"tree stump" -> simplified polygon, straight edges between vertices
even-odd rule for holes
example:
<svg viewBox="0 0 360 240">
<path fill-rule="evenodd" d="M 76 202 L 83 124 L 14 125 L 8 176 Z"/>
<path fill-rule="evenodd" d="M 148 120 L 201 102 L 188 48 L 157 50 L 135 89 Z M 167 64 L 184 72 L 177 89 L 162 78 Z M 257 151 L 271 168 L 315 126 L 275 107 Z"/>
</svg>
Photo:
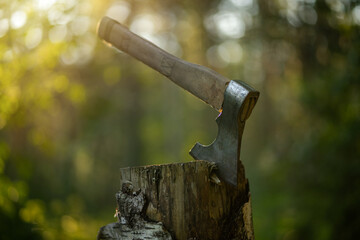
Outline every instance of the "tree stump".
<svg viewBox="0 0 360 240">
<path fill-rule="evenodd" d="M 242 164 L 238 169 L 238 186 L 234 186 L 220 180 L 216 174 L 216 164 L 201 160 L 192 162 L 124 168 L 120 169 L 120 179 L 122 190 L 117 195 L 119 214 L 119 222 L 108 225 L 100 229 L 98 239 L 176 239 L 180 240 L 211 239 L 232 239 L 249 240 L 254 239 L 249 188 Z M 138 203 L 143 201 L 143 205 L 139 207 Z"/>
</svg>

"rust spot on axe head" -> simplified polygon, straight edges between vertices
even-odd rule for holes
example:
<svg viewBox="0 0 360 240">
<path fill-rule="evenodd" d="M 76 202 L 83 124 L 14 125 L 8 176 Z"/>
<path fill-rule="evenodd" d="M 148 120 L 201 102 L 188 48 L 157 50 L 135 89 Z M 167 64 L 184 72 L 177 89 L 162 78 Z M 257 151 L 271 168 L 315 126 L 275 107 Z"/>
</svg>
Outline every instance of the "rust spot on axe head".
<svg viewBox="0 0 360 240">
<path fill-rule="evenodd" d="M 237 186 L 238 180 L 238 173 L 241 167 L 240 154 L 241 140 L 246 119 L 249 117 L 256 103 L 259 96 L 259 92 L 255 90 L 244 82 L 236 80 L 231 80 L 226 90 L 224 96 L 224 101 L 222 111 L 216 120 L 218 127 L 218 134 L 214 142 L 207 146 L 196 143 L 194 147 L 190 150 L 190 155 L 197 160 L 205 160 L 217 163 L 219 176 L 224 180 L 232 185 Z"/>
</svg>

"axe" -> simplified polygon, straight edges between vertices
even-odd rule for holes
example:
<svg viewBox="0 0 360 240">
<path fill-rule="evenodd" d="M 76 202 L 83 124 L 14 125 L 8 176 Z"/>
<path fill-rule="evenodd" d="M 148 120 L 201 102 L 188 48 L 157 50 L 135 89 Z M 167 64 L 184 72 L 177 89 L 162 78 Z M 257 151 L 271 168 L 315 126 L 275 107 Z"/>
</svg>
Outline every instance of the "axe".
<svg viewBox="0 0 360 240">
<path fill-rule="evenodd" d="M 183 88 L 210 105 L 220 113 L 216 120 L 218 127 L 218 134 L 215 140 L 210 145 L 206 146 L 196 143 L 194 147 L 190 150 L 190 155 L 196 160 L 205 160 L 216 163 L 218 170 L 218 175 L 225 181 L 237 187 L 238 179 L 238 171 L 241 171 L 242 165 L 240 161 L 240 153 L 241 139 L 246 120 L 250 115 L 256 103 L 259 96 L 259 92 L 255 90 L 244 82 L 237 80 L 231 80 L 208 68 L 203 66 L 187 62 L 172 55 L 161 49 L 152 43 L 133 33 L 127 28 L 118 22 L 108 17 L 104 17 L 100 22 L 97 29 L 99 37 L 116 48 L 128 54 L 154 69 L 168 78 L 176 84 Z"/>
</svg>

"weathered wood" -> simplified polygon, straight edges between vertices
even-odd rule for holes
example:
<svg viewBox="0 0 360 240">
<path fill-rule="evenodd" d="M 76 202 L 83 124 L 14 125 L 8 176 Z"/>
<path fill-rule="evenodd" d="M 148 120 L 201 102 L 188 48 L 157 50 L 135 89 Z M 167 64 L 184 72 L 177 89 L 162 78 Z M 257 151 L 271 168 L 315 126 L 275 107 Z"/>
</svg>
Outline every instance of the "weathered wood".
<svg viewBox="0 0 360 240">
<path fill-rule="evenodd" d="M 225 90 L 230 80 L 211 69 L 200 65 L 187 62 L 172 55 L 161 49 L 152 43 L 128 30 L 128 28 L 108 17 L 104 17 L 98 25 L 98 35 L 103 39 L 118 49 L 125 52 L 144 63 L 165 76 L 175 83 L 212 106 L 217 110 L 221 110 L 223 102 Z"/>
<path fill-rule="evenodd" d="M 165 227 L 171 234 L 174 239 L 236 239 L 247 240 L 254 239 L 251 211 L 250 195 L 247 180 L 245 177 L 242 165 L 239 172 L 241 181 L 236 187 L 219 180 L 215 173 L 215 164 L 205 161 L 194 161 L 194 162 L 124 168 L 120 169 L 121 184 L 130 181 L 133 185 L 134 191 L 142 191 L 145 195 L 146 200 L 145 207 L 143 211 L 147 218 L 157 222 L 162 222 Z"/>
<path fill-rule="evenodd" d="M 97 240 L 113 240 L 117 239 L 126 240 L 144 240 L 148 239 L 155 240 L 172 240 L 171 236 L 163 227 L 162 223 L 146 222 L 144 223 L 144 227 L 140 229 L 134 229 L 125 224 L 121 224 L 120 222 L 115 222 L 117 223 L 112 223 L 105 226 L 101 228 L 98 235 Z"/>
<path fill-rule="evenodd" d="M 97 236 L 97 240 L 124 239 L 132 240 L 136 239 L 171 240 L 172 238 L 168 231 L 164 228 L 162 223 L 158 223 L 144 219 L 143 211 L 145 206 L 146 201 L 144 193 L 140 189 L 135 192 L 132 183 L 127 181 L 122 184 L 122 189 L 116 195 L 118 206 L 115 214 L 119 221 L 118 222 L 109 224 L 101 228 Z"/>
</svg>

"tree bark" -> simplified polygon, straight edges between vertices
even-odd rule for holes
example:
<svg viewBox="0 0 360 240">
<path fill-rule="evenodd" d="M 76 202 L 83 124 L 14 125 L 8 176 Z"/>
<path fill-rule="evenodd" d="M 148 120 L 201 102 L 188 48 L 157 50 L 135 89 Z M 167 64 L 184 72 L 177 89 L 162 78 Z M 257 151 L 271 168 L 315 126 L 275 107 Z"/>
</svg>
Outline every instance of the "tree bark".
<svg viewBox="0 0 360 240">
<path fill-rule="evenodd" d="M 186 240 L 191 239 L 232 239 L 249 240 L 254 239 L 249 188 L 243 171 L 239 171 L 239 177 L 240 181 L 236 187 L 220 180 L 216 174 L 216 164 L 205 161 L 196 161 L 192 162 L 124 168 L 120 169 L 120 181 L 122 185 L 122 191 L 117 194 L 118 206 L 120 213 L 119 217 L 121 224 L 128 226 L 135 226 L 131 221 L 137 217 L 126 217 L 134 210 L 125 209 L 129 204 L 119 200 L 129 197 L 139 202 L 140 194 L 144 194 L 144 206 L 139 213 L 146 223 L 161 224 L 164 228 L 164 234 L 159 238 L 147 236 L 151 239 L 169 239 L 167 233 L 171 234 L 172 239 Z M 123 238 L 97 238 L 100 239 L 133 239 L 123 234 Z M 106 235 L 105 229 L 108 225 L 101 229 L 99 235 Z M 142 228 L 146 230 L 145 224 L 141 224 Z M 137 227 L 137 231 L 141 232 L 141 227 Z M 130 220 L 120 220 L 124 217 Z M 135 238 L 139 240 L 148 238 Z"/>
</svg>

